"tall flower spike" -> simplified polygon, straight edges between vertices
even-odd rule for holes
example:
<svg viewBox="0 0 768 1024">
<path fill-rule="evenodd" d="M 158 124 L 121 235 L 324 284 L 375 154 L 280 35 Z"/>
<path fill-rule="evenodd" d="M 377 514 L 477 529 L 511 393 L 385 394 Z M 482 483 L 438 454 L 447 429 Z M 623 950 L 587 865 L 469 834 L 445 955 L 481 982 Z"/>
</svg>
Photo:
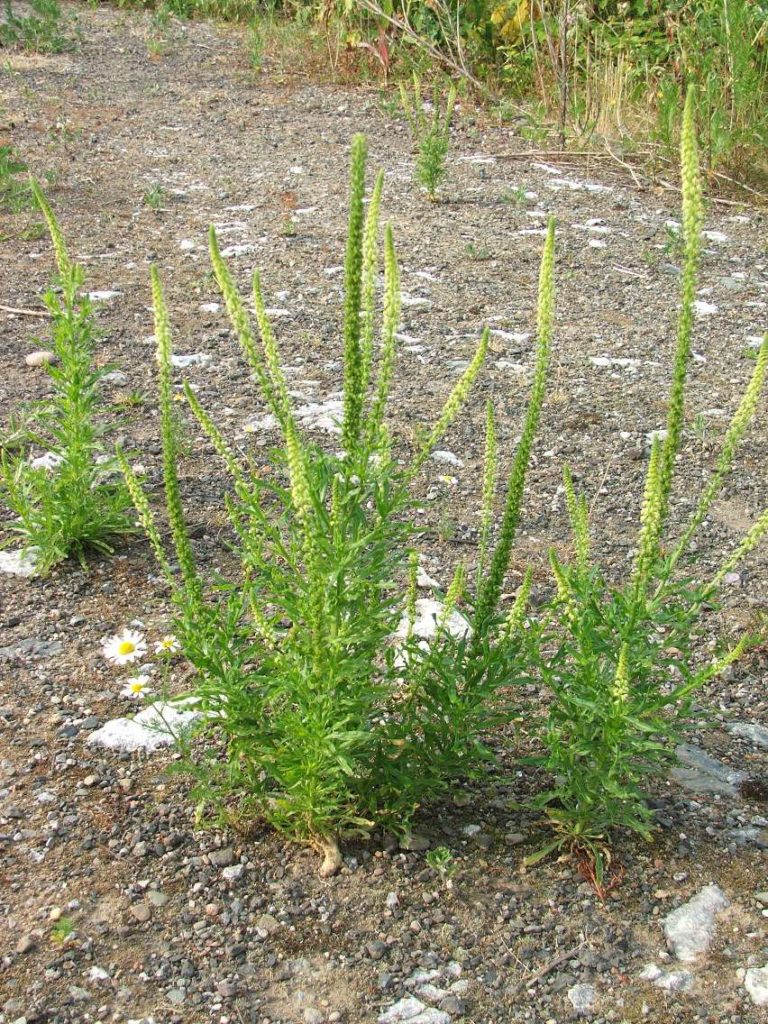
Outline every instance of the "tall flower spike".
<svg viewBox="0 0 768 1024">
<path fill-rule="evenodd" d="M 157 562 L 168 582 L 172 584 L 173 574 L 153 514 L 145 493 L 137 477 L 125 456 L 123 450 L 117 445 L 116 450 L 116 456 L 128 490 L 139 518 L 140 523 L 148 538 Z"/>
<path fill-rule="evenodd" d="M 407 637 L 410 638 L 413 634 L 416 616 L 416 607 L 419 565 L 419 553 L 414 549 L 410 549 L 408 559 L 408 584 L 406 596 Z"/>
<path fill-rule="evenodd" d="M 486 438 L 484 463 L 482 502 L 476 586 L 476 591 L 479 589 L 487 561 L 493 518 L 494 500 L 498 476 L 498 464 L 497 441 L 493 403 L 489 399 L 486 406 Z"/>
<path fill-rule="evenodd" d="M 214 274 L 225 302 L 230 320 L 244 355 L 254 373 L 263 396 L 271 411 L 282 425 L 282 410 L 276 398 L 272 384 L 251 328 L 249 315 L 228 268 L 220 252 L 215 230 L 212 225 L 209 231 L 209 251 Z"/>
<path fill-rule="evenodd" d="M 640 516 L 641 528 L 634 570 L 636 589 L 638 594 L 644 590 L 649 576 L 658 558 L 663 509 L 663 497 L 661 479 L 663 452 L 662 443 L 654 436 L 645 484 L 644 495 Z"/>
<path fill-rule="evenodd" d="M 54 249 L 57 266 L 61 277 L 66 279 L 72 271 L 72 263 L 69 257 L 61 230 L 52 209 L 44 195 L 39 185 L 34 179 L 30 178 L 30 183 L 34 198 L 43 215 L 47 225 Z"/>
<path fill-rule="evenodd" d="M 488 350 L 490 336 L 489 329 L 485 328 L 481 337 L 478 347 L 472 360 L 455 386 L 444 406 L 438 420 L 417 454 L 408 475 L 410 479 L 415 476 L 450 425 L 468 396 L 474 381 L 481 368 Z"/>
<path fill-rule="evenodd" d="M 508 482 L 505 506 L 497 544 L 486 576 L 478 596 L 475 618 L 476 636 L 480 639 L 498 605 L 519 520 L 528 466 L 544 400 L 550 359 L 554 305 L 555 219 L 550 217 L 540 270 L 537 311 L 537 356 L 532 390 L 527 409 L 522 433 Z"/>
<path fill-rule="evenodd" d="M 273 402 L 280 410 L 278 417 L 281 424 L 293 419 L 286 381 L 280 363 L 278 348 L 266 310 L 262 292 L 259 271 L 253 274 L 253 295 L 257 321 L 259 328 L 266 365 L 272 387 Z"/>
<path fill-rule="evenodd" d="M 457 566 L 452 580 L 447 592 L 441 613 L 439 623 L 439 629 L 444 629 L 452 613 L 456 608 L 460 600 L 464 593 L 466 578 L 466 571 L 464 562 L 462 561 Z"/>
<path fill-rule="evenodd" d="M 363 240 L 362 300 L 362 316 L 361 355 L 362 359 L 361 380 L 361 390 L 365 393 L 369 385 L 373 358 L 374 327 L 376 302 L 375 292 L 378 269 L 378 240 L 380 207 L 384 176 L 383 170 L 378 172 L 368 208 L 365 224 Z"/>
<path fill-rule="evenodd" d="M 385 232 L 384 260 L 385 268 L 385 289 L 384 310 L 381 337 L 381 348 L 375 394 L 366 425 L 366 438 L 369 448 L 379 448 L 381 444 L 381 432 L 395 366 L 396 354 L 396 334 L 399 324 L 401 304 L 400 287 L 400 277 L 391 226 L 387 225 Z"/>
<path fill-rule="evenodd" d="M 612 689 L 612 696 L 615 704 L 620 707 L 626 704 L 629 696 L 630 680 L 629 657 L 629 647 L 628 643 L 624 642 L 621 647 Z"/>
<path fill-rule="evenodd" d="M 363 204 L 367 147 L 365 136 L 357 135 L 353 138 L 350 177 L 350 199 L 345 271 L 344 336 L 344 418 L 342 434 L 344 449 L 349 457 L 357 451 L 359 441 L 363 401 L 363 357 L 361 349 L 361 316 L 363 245 Z"/>
<path fill-rule="evenodd" d="M 173 419 L 171 388 L 171 364 L 172 346 L 169 319 L 157 267 L 151 266 L 151 279 L 157 349 L 159 406 L 160 410 L 163 454 L 163 470 L 167 510 L 175 550 L 185 587 L 186 595 L 190 603 L 197 604 L 202 601 L 202 590 L 184 518 L 177 468 L 177 449 Z"/>
<path fill-rule="evenodd" d="M 670 568 L 676 565 L 721 489 L 725 478 L 729 471 L 736 451 L 755 413 L 768 367 L 768 334 L 766 334 L 760 347 L 752 377 L 738 408 L 729 425 L 718 461 L 713 475 L 704 491 L 694 514 L 685 532 L 676 547 L 670 561 Z"/>
<path fill-rule="evenodd" d="M 504 624 L 503 635 L 508 640 L 513 639 L 522 631 L 533 582 L 533 569 L 529 566 L 526 570 L 523 580 Z"/>
<path fill-rule="evenodd" d="M 191 409 L 214 448 L 216 452 L 225 464 L 228 471 L 237 485 L 244 489 L 247 489 L 247 481 L 232 450 L 211 418 L 203 408 L 186 380 L 183 384 L 184 394 Z"/>
<path fill-rule="evenodd" d="M 563 472 L 564 478 L 564 487 L 570 523 L 573 535 L 579 572 L 583 574 L 588 570 L 590 552 L 590 544 L 588 520 L 588 509 L 585 497 L 576 494 L 570 470 L 566 465 Z"/>
<path fill-rule="evenodd" d="M 667 423 L 667 433 L 664 443 L 659 476 L 661 499 L 660 533 L 663 528 L 667 513 L 675 460 L 680 445 L 683 421 L 685 387 L 691 351 L 695 306 L 695 292 L 701 246 L 702 201 L 695 122 L 695 88 L 690 86 L 687 94 L 683 117 L 681 140 L 682 213 L 684 252 L 684 262 L 681 287 L 681 305 L 678 323 L 677 344 Z"/>
</svg>

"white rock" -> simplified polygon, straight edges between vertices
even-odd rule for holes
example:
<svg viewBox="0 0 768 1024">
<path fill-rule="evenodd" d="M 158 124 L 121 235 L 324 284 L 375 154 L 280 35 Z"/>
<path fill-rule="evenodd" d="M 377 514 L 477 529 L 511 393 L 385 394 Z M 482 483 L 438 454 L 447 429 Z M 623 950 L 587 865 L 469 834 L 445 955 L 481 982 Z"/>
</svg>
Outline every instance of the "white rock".
<svg viewBox="0 0 768 1024">
<path fill-rule="evenodd" d="M 523 364 L 508 360 L 502 360 L 504 359 L 495 361 L 495 367 L 500 370 L 507 370 L 518 374 L 526 372 L 526 368 Z"/>
<path fill-rule="evenodd" d="M 588 239 L 588 246 L 592 248 L 601 249 L 607 248 L 607 244 L 604 240 L 592 238 Z"/>
<path fill-rule="evenodd" d="M 98 966 L 92 966 L 88 975 L 89 981 L 107 981 L 110 977 L 109 973 L 104 969 Z"/>
<path fill-rule="evenodd" d="M 575 1012 L 579 1015 L 586 1015 L 590 1013 L 593 1007 L 597 997 L 597 992 L 594 986 L 586 983 L 581 983 L 573 986 L 567 991 L 567 996 Z"/>
<path fill-rule="evenodd" d="M 432 460 L 445 464 L 452 465 L 458 467 L 463 467 L 464 462 L 453 453 L 446 450 L 434 450 L 430 456 Z"/>
<path fill-rule="evenodd" d="M 37 562 L 37 549 L 33 548 L 20 549 L 22 550 L 6 551 L 0 550 L 0 572 L 25 577 L 30 577 L 35 573 Z"/>
<path fill-rule="evenodd" d="M 86 293 L 88 299 L 95 301 L 108 301 L 122 294 L 120 291 L 112 290 L 104 290 L 102 291 L 93 291 Z"/>
<path fill-rule="evenodd" d="M 202 715 L 201 711 L 179 710 L 173 703 L 157 702 L 139 713 L 132 719 L 120 718 L 109 721 L 88 736 L 87 743 L 113 749 L 131 752 L 142 749 L 150 753 L 160 748 L 174 744 L 174 735 L 200 719 Z"/>
<path fill-rule="evenodd" d="M 420 565 L 417 572 L 417 587 L 422 588 L 440 588 L 440 583 L 427 574 L 425 570 Z"/>
<path fill-rule="evenodd" d="M 26 355 L 25 360 L 25 364 L 30 367 L 38 367 L 55 363 L 57 360 L 56 354 L 51 351 L 47 350 L 37 350 Z"/>
<path fill-rule="evenodd" d="M 204 303 L 199 306 L 200 310 L 204 312 L 216 313 L 220 311 L 221 305 L 217 302 L 210 302 L 208 303 Z"/>
<path fill-rule="evenodd" d="M 721 243 L 728 242 L 728 236 L 722 232 L 714 230 L 706 230 L 702 232 L 704 238 L 710 241 Z"/>
<path fill-rule="evenodd" d="M 663 926 L 669 949 L 678 959 L 687 962 L 693 961 L 702 953 L 707 951 L 713 939 L 716 923 L 716 916 L 731 904 L 718 885 L 713 884 L 706 887 L 688 902 L 674 910 L 664 919 Z"/>
<path fill-rule="evenodd" d="M 277 418 L 272 414 L 269 413 L 254 417 L 244 423 L 242 429 L 247 433 L 254 433 L 262 431 L 269 431 L 274 430 L 279 426 Z"/>
<path fill-rule="evenodd" d="M 177 354 L 171 355 L 171 363 L 173 367 L 184 369 L 193 366 L 208 367 L 212 361 L 212 356 L 207 353 L 194 353 L 186 355 Z"/>
<path fill-rule="evenodd" d="M 440 622 L 444 613 L 444 604 L 434 599 L 428 598 L 421 598 L 416 601 L 415 608 L 415 620 L 413 626 L 413 635 L 423 640 L 430 640 L 436 635 L 438 621 Z M 469 635 L 472 631 L 470 625 L 466 618 L 454 609 L 448 616 L 445 622 L 445 628 L 450 635 L 460 638 Z M 405 639 L 408 634 L 408 617 L 406 612 L 402 618 L 395 636 L 400 639 Z"/>
<path fill-rule="evenodd" d="M 768 1005 L 768 965 L 762 968 L 751 968 L 747 970 L 744 979 L 745 986 L 754 1004 L 759 1006 Z"/>
<path fill-rule="evenodd" d="M 273 307 L 269 308 L 265 308 L 265 314 L 272 319 L 290 317 L 291 313 L 288 309 L 281 307 Z"/>
<path fill-rule="evenodd" d="M 328 398 L 323 403 L 309 403 L 296 409 L 294 414 L 304 428 L 320 430 L 333 434 L 341 434 L 340 425 L 343 418 L 343 400 L 335 398 Z"/>
<path fill-rule="evenodd" d="M 245 243 L 243 244 L 235 244 L 227 247 L 222 250 L 221 255 L 226 258 L 238 257 L 256 252 L 256 245 Z"/>
<path fill-rule="evenodd" d="M 639 977 L 652 983 L 659 989 L 670 992 L 681 991 L 686 991 L 691 988 L 694 982 L 694 977 L 690 972 L 685 970 L 669 972 L 664 971 L 655 964 L 649 964 L 644 968 Z"/>
<path fill-rule="evenodd" d="M 426 1024 L 450 1024 L 451 1018 L 447 1013 L 425 1005 L 422 1001 L 412 996 L 410 996 L 398 1001 L 378 1017 L 378 1024 Z"/>
<path fill-rule="evenodd" d="M 718 308 L 715 304 L 702 300 L 694 300 L 694 309 L 696 313 L 701 316 L 716 314 L 718 312 Z"/>
<path fill-rule="evenodd" d="M 406 307 L 421 306 L 430 306 L 432 302 L 428 299 L 420 296 L 414 296 L 407 292 L 401 292 L 401 296 L 400 296 L 402 305 Z"/>
<path fill-rule="evenodd" d="M 48 450 L 44 455 L 30 459 L 30 466 L 35 469 L 43 469 L 48 471 L 52 471 L 58 468 L 64 461 L 64 457 Z"/>
<path fill-rule="evenodd" d="M 193 240 L 189 239 L 182 239 L 179 244 L 179 248 L 183 251 L 191 251 L 196 248 L 196 244 Z"/>
<path fill-rule="evenodd" d="M 516 344 L 521 344 L 527 342 L 531 336 L 531 332 L 512 332 L 503 330 L 498 328 L 496 329 L 491 329 L 490 334 L 495 337 L 498 337 L 506 341 L 510 341 Z"/>
<path fill-rule="evenodd" d="M 601 368 L 616 367 L 633 369 L 640 365 L 640 360 L 635 358 L 617 357 L 598 356 L 596 357 L 589 357 L 589 361 L 595 366 Z"/>
</svg>

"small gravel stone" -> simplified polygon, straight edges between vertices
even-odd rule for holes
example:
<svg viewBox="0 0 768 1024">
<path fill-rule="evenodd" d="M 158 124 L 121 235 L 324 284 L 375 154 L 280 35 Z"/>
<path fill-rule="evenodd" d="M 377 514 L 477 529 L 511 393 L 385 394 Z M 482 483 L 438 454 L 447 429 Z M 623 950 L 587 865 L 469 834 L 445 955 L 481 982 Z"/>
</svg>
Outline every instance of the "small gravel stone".
<svg viewBox="0 0 768 1024">
<path fill-rule="evenodd" d="M 30 935 L 25 935 L 21 937 L 16 946 L 16 952 L 23 955 L 35 949 L 37 944 L 35 937 Z"/>
<path fill-rule="evenodd" d="M 208 856 L 211 863 L 214 867 L 223 868 L 232 865 L 235 859 L 234 852 L 230 846 L 224 849 L 211 851 Z"/>
<path fill-rule="evenodd" d="M 56 355 L 52 351 L 46 350 L 37 350 L 28 354 L 25 358 L 26 365 L 30 367 L 40 367 L 52 364 L 56 362 Z"/>
<path fill-rule="evenodd" d="M 768 1005 L 768 965 L 762 968 L 750 968 L 745 975 L 744 983 L 747 990 L 753 1003 L 759 1006 Z"/>
<path fill-rule="evenodd" d="M 152 911 L 150 906 L 144 903 L 133 904 L 129 909 L 129 912 L 134 919 L 139 923 L 146 923 L 150 920 Z"/>
</svg>

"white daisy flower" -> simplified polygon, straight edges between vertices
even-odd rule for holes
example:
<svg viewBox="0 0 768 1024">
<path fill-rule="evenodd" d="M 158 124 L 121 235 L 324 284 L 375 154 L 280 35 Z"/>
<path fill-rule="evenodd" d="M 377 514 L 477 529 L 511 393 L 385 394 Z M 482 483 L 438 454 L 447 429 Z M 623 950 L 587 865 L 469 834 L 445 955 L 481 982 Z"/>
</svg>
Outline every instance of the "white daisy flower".
<svg viewBox="0 0 768 1024">
<path fill-rule="evenodd" d="M 143 635 L 139 631 L 124 629 L 121 633 L 112 637 L 105 639 L 102 644 L 102 653 L 106 659 L 119 666 L 131 663 L 142 657 L 146 653 L 147 647 Z"/>
<path fill-rule="evenodd" d="M 120 695 L 133 699 L 142 699 L 152 691 L 149 685 L 151 680 L 149 675 L 138 675 L 129 681 L 122 691 Z"/>
<path fill-rule="evenodd" d="M 181 646 L 179 641 L 175 635 L 167 635 L 155 644 L 155 654 L 172 654 L 178 652 Z"/>
</svg>

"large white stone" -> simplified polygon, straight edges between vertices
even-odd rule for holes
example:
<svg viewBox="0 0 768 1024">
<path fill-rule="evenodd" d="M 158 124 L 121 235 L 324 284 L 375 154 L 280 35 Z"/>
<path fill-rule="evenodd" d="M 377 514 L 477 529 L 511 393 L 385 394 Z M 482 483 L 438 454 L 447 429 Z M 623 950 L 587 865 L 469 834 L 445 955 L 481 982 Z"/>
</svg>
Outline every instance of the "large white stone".
<svg viewBox="0 0 768 1024">
<path fill-rule="evenodd" d="M 175 736 L 202 717 L 202 712 L 191 710 L 179 710 L 178 706 L 167 702 L 157 702 L 137 714 L 133 719 L 119 718 L 107 722 L 88 737 L 87 743 L 112 749 L 130 752 L 141 750 L 151 753 L 160 748 L 172 745 L 175 741 Z"/>
<path fill-rule="evenodd" d="M 37 549 L 32 548 L 7 551 L 0 550 L 0 572 L 25 577 L 29 577 L 34 574 L 37 564 Z"/>
<path fill-rule="evenodd" d="M 730 906 L 730 902 L 719 887 L 713 884 L 706 887 L 688 902 L 671 912 L 664 920 L 663 925 L 664 931 L 670 951 L 680 960 L 690 962 L 709 949 L 714 936 L 717 915 Z"/>
</svg>

